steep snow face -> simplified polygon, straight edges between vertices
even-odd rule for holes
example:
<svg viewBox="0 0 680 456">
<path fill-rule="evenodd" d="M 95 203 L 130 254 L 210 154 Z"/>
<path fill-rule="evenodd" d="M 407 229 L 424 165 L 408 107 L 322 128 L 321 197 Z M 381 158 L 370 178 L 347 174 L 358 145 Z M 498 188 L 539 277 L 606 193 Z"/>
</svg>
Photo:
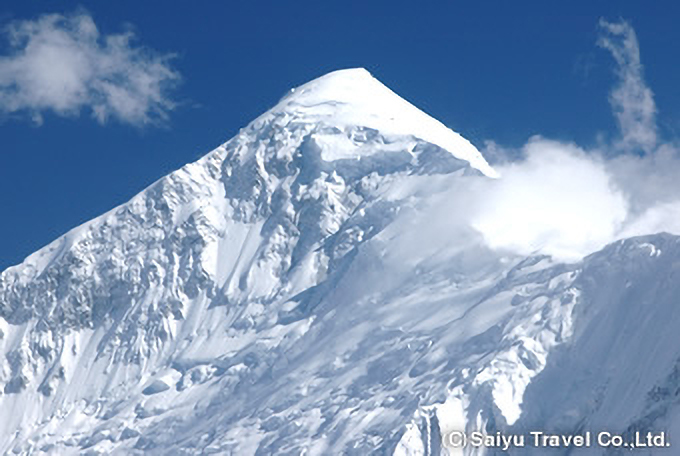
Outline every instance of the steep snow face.
<svg viewBox="0 0 680 456">
<path fill-rule="evenodd" d="M 563 447 L 558 449 L 533 446 L 532 431 L 555 435 L 578 435 L 590 432 L 594 441 L 599 432 L 605 431 L 624 436 L 626 442 L 634 442 L 635 432 L 674 435 L 680 432 L 680 348 L 677 343 L 677 329 L 680 325 L 677 297 L 680 293 L 680 283 L 675 279 L 680 258 L 680 237 L 664 234 L 656 234 L 617 242 L 573 265 L 542 265 L 548 258 L 536 257 L 523 260 L 497 284 L 490 298 L 508 302 L 515 308 L 488 331 L 468 340 L 464 358 L 451 364 L 447 398 L 441 402 L 420 408 L 396 448 L 396 455 L 448 454 L 461 455 L 628 454 L 632 448 L 605 448 L 594 443 L 588 448 Z M 491 435 L 525 435 L 525 446 L 508 448 L 481 447 L 450 448 L 445 436 L 451 431 L 481 431 Z M 635 448 L 638 454 L 676 454 L 678 450 L 671 447 Z"/>
<path fill-rule="evenodd" d="M 614 430 L 632 441 L 635 432 L 667 432 L 673 446 L 669 448 L 637 449 L 640 454 L 674 454 L 678 452 L 674 437 L 680 434 L 680 347 L 677 342 L 680 321 L 678 269 L 680 265 L 680 238 L 665 233 L 619 241 L 592 255 L 583 262 L 575 285 L 581 292 L 581 304 L 575 308 L 574 318 L 579 322 L 570 341 L 553 353 L 544 371 L 527 390 L 522 418 L 514 425 L 514 429 L 525 430 L 539 428 L 552 433 L 585 430 Z M 595 447 L 578 454 L 603 454 L 603 449 Z M 536 449 L 532 454 L 544 454 Z M 517 450 L 515 454 L 530 454 Z"/>
</svg>

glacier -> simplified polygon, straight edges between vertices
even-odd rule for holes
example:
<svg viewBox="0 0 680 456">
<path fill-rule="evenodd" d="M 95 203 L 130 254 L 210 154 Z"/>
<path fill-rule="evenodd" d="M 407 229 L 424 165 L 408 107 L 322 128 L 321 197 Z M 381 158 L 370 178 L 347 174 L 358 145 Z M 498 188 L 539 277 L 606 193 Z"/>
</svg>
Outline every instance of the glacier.
<svg viewBox="0 0 680 456">
<path fill-rule="evenodd" d="M 565 264 L 539 252 L 526 256 L 491 249 L 461 214 L 472 209 L 468 190 L 481 180 L 501 178 L 471 143 L 392 92 L 362 68 L 333 72 L 290 91 L 280 102 L 208 155 L 157 181 L 128 202 L 75 229 L 0 274 L 0 454 L 52 454 L 401 455 L 509 454 L 493 448 L 449 448 L 444 435 L 453 431 L 574 433 L 589 430 L 680 432 L 680 347 L 677 343 L 680 249 L 680 238 L 664 233 L 620 240 L 578 261 Z M 617 450 L 593 447 L 581 450 L 557 449 L 552 454 L 616 454 Z M 510 454 L 545 454 L 544 448 L 510 450 Z M 638 449 L 637 454 L 664 454 L 664 449 Z"/>
</svg>

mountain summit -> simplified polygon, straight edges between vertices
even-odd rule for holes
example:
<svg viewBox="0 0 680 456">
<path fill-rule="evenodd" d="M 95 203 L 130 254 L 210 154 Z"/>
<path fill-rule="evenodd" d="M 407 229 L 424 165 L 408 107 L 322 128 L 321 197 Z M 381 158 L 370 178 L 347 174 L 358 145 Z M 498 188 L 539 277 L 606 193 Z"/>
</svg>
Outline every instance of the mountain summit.
<svg viewBox="0 0 680 456">
<path fill-rule="evenodd" d="M 394 93 L 363 68 L 334 71 L 295 89 L 274 108 L 274 112 L 286 112 L 320 122 L 329 122 L 340 128 L 351 126 L 361 126 L 379 131 L 384 135 L 398 135 L 409 134 L 448 151 L 458 158 L 470 162 L 471 166 L 489 176 L 496 177 L 496 173 L 488 164 L 476 148 L 463 137 L 447 128 L 440 122 L 426 114 Z"/>
<path fill-rule="evenodd" d="M 558 264 L 542 254 L 523 258 L 487 249 L 480 234 L 460 221 L 457 214 L 468 209 L 464 191 L 477 180 L 496 176 L 473 145 L 407 103 L 362 70 L 342 70 L 300 86 L 222 146 L 151 185 L 128 202 L 77 228 L 0 274 L 0 454 L 210 454 L 257 455 L 279 454 L 426 455 L 446 453 L 446 435 L 455 430 L 495 432 L 544 429 L 566 432 L 607 423 L 609 430 L 678 428 L 677 365 L 680 355 L 672 330 L 679 322 L 673 299 L 680 291 L 671 279 L 680 254 L 678 238 L 662 235 L 628 240 L 610 246 L 576 264 Z M 664 354 L 658 366 L 643 362 L 647 352 Z M 469 447 L 450 454 L 491 454 L 495 451 Z M 628 398 L 624 405 L 604 411 L 620 397 Z M 620 381 L 623 374 L 636 377 L 633 384 Z"/>
</svg>

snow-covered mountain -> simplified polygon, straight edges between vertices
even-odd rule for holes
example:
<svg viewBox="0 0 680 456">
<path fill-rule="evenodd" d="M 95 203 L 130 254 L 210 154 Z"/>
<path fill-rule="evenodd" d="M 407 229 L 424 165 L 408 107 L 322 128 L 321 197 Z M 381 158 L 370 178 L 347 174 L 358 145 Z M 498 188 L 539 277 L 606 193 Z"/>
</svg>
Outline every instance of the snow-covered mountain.
<svg viewBox="0 0 680 456">
<path fill-rule="evenodd" d="M 547 432 L 665 430 L 680 436 L 680 346 L 678 342 L 680 281 L 673 279 L 680 264 L 680 238 L 664 234 L 620 241 L 576 264 L 560 264 L 541 254 L 523 258 L 487 249 L 482 236 L 462 221 L 461 213 L 472 209 L 465 192 L 478 181 L 498 177 L 473 145 L 390 91 L 363 69 L 333 72 L 296 89 L 224 145 L 157 182 L 125 204 L 77 228 L 0 275 L 0 451 L 4 454 L 99 454 L 368 455 L 494 454 L 494 449 L 446 449 L 441 437 L 452 431 Z"/>
</svg>

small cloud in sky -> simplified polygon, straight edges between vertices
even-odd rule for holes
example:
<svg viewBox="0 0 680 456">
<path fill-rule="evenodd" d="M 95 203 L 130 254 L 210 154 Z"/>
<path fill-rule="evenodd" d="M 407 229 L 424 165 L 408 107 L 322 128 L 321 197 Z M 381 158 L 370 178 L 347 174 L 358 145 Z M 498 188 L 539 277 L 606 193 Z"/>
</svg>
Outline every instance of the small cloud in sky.
<svg viewBox="0 0 680 456">
<path fill-rule="evenodd" d="M 76 116 L 87 110 L 101 125 L 113 119 L 137 126 L 162 123 L 175 106 L 168 93 L 181 77 L 169 64 L 170 56 L 159 54 L 147 48 L 135 45 L 133 32 L 102 36 L 91 16 L 83 11 L 72 15 L 50 14 L 34 19 L 11 22 L 4 30 L 9 46 L 8 54 L 0 57 L 0 113 L 7 115 L 28 115 L 38 124 L 43 122 L 43 114 L 50 111 L 61 116 Z"/>
<path fill-rule="evenodd" d="M 638 41 L 633 27 L 627 21 L 611 22 L 601 19 L 599 25 L 601 31 L 597 44 L 610 52 L 617 64 L 616 73 L 619 81 L 610 94 L 610 102 L 621 133 L 620 148 L 631 151 L 641 150 L 648 153 L 652 151 L 657 143 L 656 107 L 652 91 L 646 84 L 644 80 Z"/>
</svg>

